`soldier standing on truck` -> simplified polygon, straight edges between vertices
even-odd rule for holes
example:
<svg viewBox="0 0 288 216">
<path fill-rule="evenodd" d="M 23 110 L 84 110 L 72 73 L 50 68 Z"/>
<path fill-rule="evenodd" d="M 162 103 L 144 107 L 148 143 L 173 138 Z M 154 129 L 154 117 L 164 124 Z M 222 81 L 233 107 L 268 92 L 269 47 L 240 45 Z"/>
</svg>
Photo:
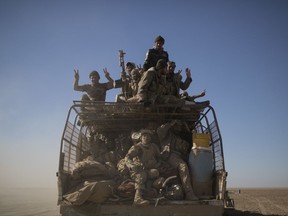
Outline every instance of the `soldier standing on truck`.
<svg viewBox="0 0 288 216">
<path fill-rule="evenodd" d="M 145 184 L 150 176 L 153 172 L 153 178 L 159 178 L 159 173 L 158 169 L 160 165 L 159 161 L 160 159 L 160 153 L 159 149 L 157 145 L 151 142 L 152 130 L 142 129 L 140 132 L 140 142 L 132 146 L 129 150 L 125 158 L 126 165 L 130 171 L 130 176 L 135 182 L 135 188 L 134 205 L 142 206 L 149 205 L 149 201 L 144 199 L 142 195 L 143 191 L 146 187 Z M 158 176 L 155 176 L 155 173 L 158 173 Z"/>
<path fill-rule="evenodd" d="M 188 157 L 189 151 L 191 144 L 185 140 L 185 138 L 181 136 L 181 132 L 189 130 L 188 126 L 183 122 L 176 120 L 172 121 L 162 125 L 157 129 L 157 133 L 159 138 L 160 144 L 164 151 L 161 152 L 162 155 L 167 158 L 166 160 L 172 167 L 177 169 L 181 180 L 181 183 L 185 193 L 185 200 L 198 200 L 197 196 L 195 195 L 192 187 L 190 175 L 188 166 L 186 161 Z"/>
<path fill-rule="evenodd" d="M 155 39 L 153 48 L 148 50 L 148 51 L 146 54 L 145 60 L 143 66 L 143 70 L 146 71 L 150 68 L 153 67 L 155 67 L 158 61 L 158 60 L 162 59 L 166 62 L 170 61 L 169 60 L 169 57 L 168 52 L 164 50 L 163 46 L 165 42 L 165 39 L 161 36 L 160 35 L 155 38 Z"/>
<path fill-rule="evenodd" d="M 88 94 L 83 94 L 81 98 L 81 101 L 105 101 L 106 97 L 106 91 L 112 89 L 114 80 L 111 78 L 109 73 L 106 68 L 103 69 L 106 79 L 107 77 L 108 82 L 104 83 L 99 83 L 100 77 L 99 73 L 96 71 L 92 71 L 89 75 L 90 81 L 91 79 L 91 84 L 79 85 L 79 78 L 80 80 L 79 74 L 79 70 L 77 69 L 74 70 L 75 73 L 74 78 L 74 90 L 76 91 L 80 91 L 85 92 Z"/>
</svg>

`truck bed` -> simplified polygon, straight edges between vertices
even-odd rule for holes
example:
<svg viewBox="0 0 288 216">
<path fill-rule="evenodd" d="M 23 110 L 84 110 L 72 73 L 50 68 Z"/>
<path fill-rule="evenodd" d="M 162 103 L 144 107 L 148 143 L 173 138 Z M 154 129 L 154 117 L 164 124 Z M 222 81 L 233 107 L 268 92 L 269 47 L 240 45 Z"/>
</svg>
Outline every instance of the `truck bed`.
<svg viewBox="0 0 288 216">
<path fill-rule="evenodd" d="M 226 180 L 227 174 L 225 170 L 224 158 L 222 140 L 215 112 L 213 108 L 207 103 L 201 103 L 194 106 L 179 107 L 164 105 L 151 106 L 147 107 L 142 104 L 126 104 L 110 102 L 89 102 L 84 105 L 79 101 L 75 101 L 69 110 L 61 140 L 59 162 L 59 168 L 57 173 L 58 179 L 58 203 L 60 206 L 60 213 L 64 216 L 76 215 L 83 216 L 97 215 L 138 216 L 156 215 L 164 216 L 171 215 L 175 216 L 210 215 L 223 215 L 224 211 L 226 195 Z M 160 199 L 158 203 L 156 199 L 152 199 L 149 206 L 141 207 L 133 206 L 133 201 L 114 201 L 108 200 L 99 204 L 88 202 L 78 206 L 65 203 L 63 197 L 68 191 L 70 186 L 69 177 L 74 165 L 81 160 L 81 155 L 88 151 L 90 147 L 88 140 L 89 132 L 96 130 L 101 133 L 114 134 L 140 129 L 149 124 L 159 125 L 172 120 L 184 120 L 197 133 L 202 133 L 209 134 L 210 138 L 210 145 L 213 157 L 213 180 L 210 198 L 200 195 L 200 201 L 178 201 L 166 199 Z M 201 193 L 201 184 L 199 190 Z"/>
</svg>

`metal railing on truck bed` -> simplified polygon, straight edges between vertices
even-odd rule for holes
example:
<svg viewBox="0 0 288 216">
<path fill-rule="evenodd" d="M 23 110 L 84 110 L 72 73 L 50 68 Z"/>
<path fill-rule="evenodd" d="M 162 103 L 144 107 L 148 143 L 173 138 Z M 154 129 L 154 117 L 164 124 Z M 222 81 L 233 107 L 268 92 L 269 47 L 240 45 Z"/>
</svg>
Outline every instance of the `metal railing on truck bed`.
<svg viewBox="0 0 288 216">
<path fill-rule="evenodd" d="M 76 162 L 80 161 L 83 154 L 89 150 L 90 146 L 88 140 L 88 136 L 92 129 L 101 132 L 116 133 L 120 131 L 125 131 L 138 130 L 146 126 L 150 123 L 154 123 L 159 125 L 171 120 L 185 120 L 190 128 L 194 128 L 194 132 L 199 133 L 210 134 L 210 144 L 213 154 L 214 171 L 216 180 L 213 187 L 213 192 L 218 199 L 224 199 L 226 188 L 226 175 L 222 142 L 221 136 L 215 112 L 211 106 L 202 107 L 192 106 L 185 106 L 185 110 L 182 107 L 165 105 L 156 105 L 147 107 L 142 104 L 135 104 L 108 102 L 89 102 L 84 104 L 79 101 L 74 101 L 74 103 L 70 108 L 67 117 L 61 141 L 58 175 L 58 203 L 61 203 L 63 194 L 67 192 L 69 185 L 67 182 L 68 176 Z"/>
<path fill-rule="evenodd" d="M 109 130 L 111 131 L 128 130 L 132 128 L 140 128 L 146 125 L 151 122 L 155 122 L 159 123 L 166 122 L 173 119 L 184 120 L 189 123 L 193 124 L 199 117 L 198 107 L 194 106 L 186 107 L 188 110 L 182 110 L 182 106 L 168 105 L 157 105 L 145 106 L 140 103 L 126 103 L 104 102 L 86 102 L 84 105 L 83 102 L 78 101 L 74 101 L 74 105 L 72 105 L 70 111 L 74 111 L 83 124 L 87 126 L 93 126 L 99 131 Z M 192 113 L 190 109 L 194 110 Z"/>
</svg>

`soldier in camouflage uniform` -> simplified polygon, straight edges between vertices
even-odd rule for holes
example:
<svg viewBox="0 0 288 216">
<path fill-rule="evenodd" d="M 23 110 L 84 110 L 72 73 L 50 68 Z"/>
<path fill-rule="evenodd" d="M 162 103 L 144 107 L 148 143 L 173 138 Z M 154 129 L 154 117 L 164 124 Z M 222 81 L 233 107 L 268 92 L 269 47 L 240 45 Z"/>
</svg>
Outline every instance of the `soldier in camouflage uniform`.
<svg viewBox="0 0 288 216">
<path fill-rule="evenodd" d="M 165 51 L 163 47 L 165 40 L 162 36 L 158 35 L 155 39 L 153 48 L 148 50 L 147 54 L 146 52 L 146 57 L 143 66 L 143 70 L 146 71 L 150 68 L 153 67 L 155 67 L 158 61 L 158 60 L 162 59 L 166 62 L 170 61 L 169 60 L 169 57 L 168 52 Z"/>
<path fill-rule="evenodd" d="M 177 96 L 175 97 L 180 97 L 179 95 L 180 89 L 183 90 L 187 90 L 190 85 L 192 81 L 191 72 L 189 68 L 185 68 L 186 78 L 184 82 L 182 81 L 181 70 L 179 70 L 176 74 L 175 71 L 176 66 L 175 62 L 171 61 L 169 61 L 168 63 L 167 61 L 167 65 L 166 84 L 167 94 Z"/>
<path fill-rule="evenodd" d="M 131 96 L 135 96 L 137 93 L 138 89 L 138 85 L 141 78 L 141 75 L 138 69 L 133 69 L 131 72 L 131 80 L 129 84 L 129 89 L 131 93 Z"/>
<path fill-rule="evenodd" d="M 140 80 L 138 84 L 137 94 L 132 98 L 128 100 L 130 101 L 128 102 L 143 102 L 147 103 L 154 104 L 157 98 L 157 96 L 162 94 L 161 89 L 162 86 L 160 84 L 161 75 L 167 74 L 166 73 L 166 62 L 160 59 L 157 63 L 156 67 L 152 67 L 147 71 L 145 71 Z"/>
<path fill-rule="evenodd" d="M 191 145 L 186 139 L 187 133 L 191 137 L 191 135 L 188 130 L 189 130 L 188 126 L 183 122 L 177 121 L 175 120 L 162 125 L 156 130 L 158 135 L 162 149 L 165 149 L 160 153 L 164 156 L 165 154 L 167 162 L 174 168 L 177 168 L 185 194 L 185 199 L 188 200 L 199 200 L 194 193 L 191 182 L 187 160 L 189 153 L 190 148 L 191 150 Z M 188 131 L 184 135 L 182 134 L 184 131 Z"/>
<path fill-rule="evenodd" d="M 162 104 L 177 104 L 182 105 L 186 102 L 185 101 L 173 95 L 167 95 L 165 89 L 166 89 L 165 85 L 166 82 L 167 64 L 164 59 L 160 59 L 157 63 L 155 67 L 150 68 L 149 70 L 144 72 L 142 76 L 138 86 L 138 90 L 137 95 L 132 99 L 136 102 L 143 102 L 149 104 L 155 104 L 153 103 Z"/>
<path fill-rule="evenodd" d="M 121 73 L 121 79 L 115 80 L 114 84 L 114 88 L 122 88 L 122 90 L 121 94 L 117 95 L 116 100 L 118 102 L 125 102 L 130 98 L 131 98 L 137 94 L 138 86 L 143 70 L 141 67 L 137 65 L 137 69 L 135 64 L 131 62 L 127 62 L 126 66 L 126 70 L 127 74 L 125 73 Z"/>
<path fill-rule="evenodd" d="M 127 95 L 127 99 L 122 99 L 123 101 L 130 102 L 137 102 L 137 99 L 136 101 L 135 97 L 137 94 L 138 90 L 139 82 L 141 78 L 141 75 L 138 69 L 137 70 L 136 68 L 131 71 L 131 78 L 127 86 L 127 90 L 128 94 Z"/>
<path fill-rule="evenodd" d="M 135 188 L 134 205 L 149 205 L 149 201 L 142 198 L 142 191 L 146 188 L 145 184 L 148 178 L 150 173 L 158 173 L 158 176 L 153 176 L 153 178 L 159 177 L 159 173 L 157 169 L 160 165 L 159 161 L 160 157 L 160 152 L 157 145 L 151 142 L 152 131 L 144 129 L 140 131 L 140 137 L 141 141 L 130 148 L 125 158 L 126 165 L 130 171 L 130 176 L 135 182 Z"/>
</svg>

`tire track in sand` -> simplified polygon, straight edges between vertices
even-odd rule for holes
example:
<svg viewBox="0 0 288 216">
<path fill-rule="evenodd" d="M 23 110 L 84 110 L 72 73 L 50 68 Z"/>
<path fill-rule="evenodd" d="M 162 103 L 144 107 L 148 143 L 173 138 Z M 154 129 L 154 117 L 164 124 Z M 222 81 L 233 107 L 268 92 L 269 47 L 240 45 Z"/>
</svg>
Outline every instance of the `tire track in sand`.
<svg viewBox="0 0 288 216">
<path fill-rule="evenodd" d="M 255 198 L 255 201 L 256 199 L 258 205 L 261 212 L 261 214 L 268 215 L 274 214 L 275 215 L 287 215 L 288 213 L 288 209 L 287 207 L 283 207 L 276 204 L 272 201 L 269 199 L 265 197 L 261 197 L 259 198 Z"/>
</svg>

